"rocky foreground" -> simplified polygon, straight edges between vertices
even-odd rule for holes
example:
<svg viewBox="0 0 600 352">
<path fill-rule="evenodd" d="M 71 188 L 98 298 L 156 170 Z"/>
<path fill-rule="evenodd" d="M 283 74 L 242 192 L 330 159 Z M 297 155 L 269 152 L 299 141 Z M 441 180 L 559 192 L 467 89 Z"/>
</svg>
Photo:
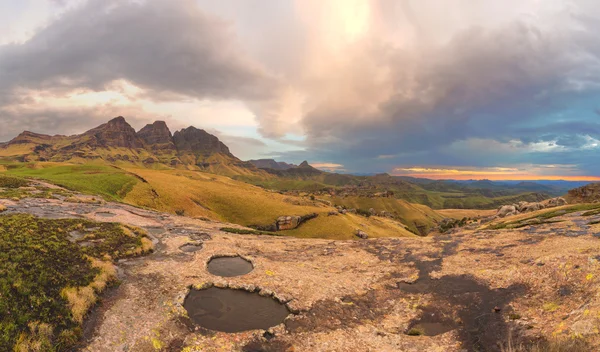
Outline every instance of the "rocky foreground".
<svg viewBox="0 0 600 352">
<path fill-rule="evenodd" d="M 516 347 L 521 343 L 543 345 L 557 341 L 577 341 L 581 351 L 600 350 L 600 234 L 599 215 L 584 216 L 582 211 L 555 217 L 552 222 L 511 229 L 485 230 L 494 223 L 424 238 L 377 239 L 349 241 L 310 240 L 281 237 L 231 234 L 219 230 L 227 225 L 144 210 L 121 204 L 98 202 L 79 195 L 80 203 L 51 199 L 28 198 L 17 200 L 0 199 L 7 213 L 28 213 L 43 217 L 83 217 L 99 221 L 119 222 L 146 229 L 155 243 L 155 253 L 144 257 L 124 260 L 117 263 L 122 284 L 106 294 L 103 303 L 88 316 L 81 351 L 476 351 L 499 351 L 511 344 Z M 261 292 L 287 304 L 292 313 L 282 324 L 267 331 L 259 330 L 236 333 L 213 332 L 193 325 L 181 305 L 190 287 L 208 287 L 212 285 Z M 213 277 L 205 268 L 212 256 L 239 255 L 253 262 L 254 270 L 247 275 L 231 278 Z M 197 251 L 184 250 L 186 244 L 197 246 Z"/>
</svg>

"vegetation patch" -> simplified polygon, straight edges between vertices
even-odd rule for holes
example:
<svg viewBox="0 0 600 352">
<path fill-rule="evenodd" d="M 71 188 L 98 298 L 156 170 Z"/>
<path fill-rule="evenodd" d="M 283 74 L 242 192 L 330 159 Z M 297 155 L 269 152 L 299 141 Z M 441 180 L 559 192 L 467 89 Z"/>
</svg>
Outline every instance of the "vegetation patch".
<svg viewBox="0 0 600 352">
<path fill-rule="evenodd" d="M 0 188 L 11 188 L 13 189 L 21 187 L 25 187 L 29 185 L 29 181 L 26 180 L 21 178 L 3 175 L 0 175 Z"/>
<path fill-rule="evenodd" d="M 109 200 L 122 200 L 133 188 L 140 180 L 123 170 L 118 168 L 105 165 L 85 164 L 86 165 L 58 164 L 49 163 L 37 168 L 36 164 L 15 164 L 6 171 L 11 175 L 43 179 L 68 189 L 84 193 L 102 196 Z"/>
<path fill-rule="evenodd" d="M 223 227 L 219 229 L 221 230 L 220 231 L 231 233 L 240 234 L 246 234 L 261 235 L 280 236 L 282 235 L 274 232 L 261 231 L 259 230 L 247 229 L 243 229 L 227 227 Z"/>
<path fill-rule="evenodd" d="M 64 219 L 54 220 L 37 218 L 30 215 L 17 214 L 0 216 L 0 298 L 0 351 L 64 351 L 77 342 L 81 334 L 80 325 L 88 310 L 96 303 L 97 297 L 116 277 L 115 269 L 111 261 L 123 257 L 139 255 L 151 250 L 141 230 L 125 227 L 115 223 L 99 223 L 78 219 Z"/>
<path fill-rule="evenodd" d="M 588 211 L 587 213 L 594 211 L 600 211 L 600 204 L 579 204 L 552 210 L 523 219 L 505 222 L 490 226 L 489 229 L 497 230 L 498 229 L 510 229 L 519 228 L 530 225 L 546 224 L 560 222 L 556 220 L 550 220 L 556 217 L 581 211 Z"/>
</svg>

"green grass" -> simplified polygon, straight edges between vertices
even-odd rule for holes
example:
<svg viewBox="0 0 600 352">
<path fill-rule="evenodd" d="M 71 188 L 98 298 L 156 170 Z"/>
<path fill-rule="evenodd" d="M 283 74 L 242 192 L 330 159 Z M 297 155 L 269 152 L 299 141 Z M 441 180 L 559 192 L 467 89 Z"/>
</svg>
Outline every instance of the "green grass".
<svg viewBox="0 0 600 352">
<path fill-rule="evenodd" d="M 587 216 L 585 217 L 589 216 L 600 215 L 600 209 L 598 209 L 594 210 L 588 211 L 582 214 L 582 216 Z"/>
<path fill-rule="evenodd" d="M 71 190 L 89 194 L 102 196 L 108 200 L 122 200 L 133 188 L 140 181 L 135 177 L 120 169 L 103 165 L 93 165 L 89 164 L 79 165 L 70 165 L 48 164 L 40 168 L 31 166 L 33 164 L 13 164 L 8 167 L 6 173 L 14 176 L 29 177 L 45 180 Z"/>
<path fill-rule="evenodd" d="M 82 332 L 64 292 L 68 288 L 85 287 L 94 283 L 97 277 L 103 271 L 88 258 L 105 258 L 108 254 L 112 259 L 139 254 L 144 241 L 142 234 L 113 223 L 99 223 L 78 219 L 51 220 L 21 214 L 0 217 L 0 351 L 12 351 L 16 343 L 23 345 L 32 338 L 43 345 L 42 351 L 64 351 L 76 342 Z M 72 230 L 87 234 L 82 240 L 95 241 L 93 246 L 83 247 L 69 240 L 69 234 Z M 94 286 L 97 294 L 105 286 Z"/>
</svg>

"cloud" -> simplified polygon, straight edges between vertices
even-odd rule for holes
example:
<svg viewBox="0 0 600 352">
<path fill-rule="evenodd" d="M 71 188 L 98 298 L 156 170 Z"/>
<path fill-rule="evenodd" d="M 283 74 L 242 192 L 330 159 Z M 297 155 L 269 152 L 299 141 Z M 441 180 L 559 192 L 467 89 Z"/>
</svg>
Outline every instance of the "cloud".
<svg viewBox="0 0 600 352">
<path fill-rule="evenodd" d="M 176 5 L 169 1 L 153 0 L 142 2 L 91 0 L 86 4 L 66 13 L 33 36 L 30 40 L 22 44 L 3 45 L 0 49 L 0 87 L 7 89 L 15 87 L 65 89 L 84 88 L 101 91 L 114 80 L 125 79 L 157 96 L 173 94 L 180 94 L 197 97 L 260 99 L 270 95 L 270 91 L 275 83 L 260 66 L 247 59 L 235 40 L 235 36 L 225 22 L 202 12 L 191 0 L 178 1 Z"/>
<path fill-rule="evenodd" d="M 600 11 L 593 0 L 527 0 L 485 1 L 455 0 L 451 5 L 432 0 L 409 1 L 369 0 L 296 0 L 235 6 L 223 2 L 183 0 L 104 1 L 92 0 L 68 7 L 55 20 L 36 32 L 28 41 L 0 46 L 0 120 L 5 122 L 0 138 L 16 131 L 21 124 L 8 122 L 18 118 L 34 129 L 57 131 L 85 125 L 103 113 L 122 108 L 137 119 L 168 115 L 170 107 L 185 117 L 172 116 L 174 120 L 223 130 L 223 135 L 239 135 L 216 125 L 219 119 L 242 121 L 246 140 L 231 138 L 238 150 L 264 154 L 274 153 L 289 161 L 326 160 L 352 171 L 372 172 L 389 171 L 401 165 L 441 165 L 489 167 L 500 165 L 576 165 L 583 174 L 600 173 L 600 167 L 588 160 L 598 151 L 600 138 L 597 97 L 600 92 L 600 43 L 596 34 L 600 29 Z M 79 97 L 86 92 L 117 92 L 121 95 L 99 103 L 82 104 Z M 219 102 L 221 107 L 201 110 L 220 115 L 210 119 L 193 118 L 191 105 Z M 118 81 L 135 88 L 120 92 Z M 76 118 L 77 114 L 89 114 L 90 119 Z M 232 114 L 218 113 L 224 109 L 236 110 Z M 288 145 L 284 151 L 274 152 L 280 145 Z M 69 103 L 55 97 L 71 97 Z M 257 132 L 265 145 L 258 145 Z"/>
</svg>

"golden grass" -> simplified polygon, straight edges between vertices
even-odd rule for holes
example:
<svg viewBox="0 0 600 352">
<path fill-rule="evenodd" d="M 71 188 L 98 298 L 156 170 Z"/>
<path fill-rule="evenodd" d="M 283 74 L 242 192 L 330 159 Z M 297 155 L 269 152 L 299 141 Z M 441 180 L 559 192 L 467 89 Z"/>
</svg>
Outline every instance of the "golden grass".
<svg viewBox="0 0 600 352">
<path fill-rule="evenodd" d="M 403 223 L 416 232 L 419 226 L 425 226 L 429 228 L 434 227 L 436 222 L 444 218 L 435 211 L 424 205 L 410 203 L 404 200 L 393 198 L 376 197 L 372 198 L 353 196 L 351 197 L 329 197 L 324 199 L 331 201 L 335 205 L 340 205 L 351 208 L 366 210 L 372 208 L 378 212 L 383 211 L 389 212 L 395 214 Z"/>
<path fill-rule="evenodd" d="M 451 218 L 460 220 L 465 217 L 470 218 L 475 218 L 492 216 L 496 214 L 497 210 L 493 209 L 488 210 L 470 209 L 442 209 L 440 210 L 436 210 L 437 213 L 447 218 Z"/>
<path fill-rule="evenodd" d="M 329 216 L 327 213 L 322 213 L 316 218 L 306 222 L 296 229 L 282 232 L 283 234 L 307 238 L 324 238 L 344 240 L 356 239 L 355 233 L 358 228 L 367 233 L 370 238 L 383 237 L 418 237 L 406 229 L 404 225 L 394 220 L 380 217 L 371 217 L 367 218 L 356 214 L 349 214 Z"/>
<path fill-rule="evenodd" d="M 295 205 L 285 200 L 289 197 L 238 181 L 224 176 L 184 170 L 166 170 L 162 171 L 143 169 L 127 169 L 127 171 L 134 173 L 144 178 L 149 183 L 138 183 L 125 198 L 126 202 L 173 213 L 177 212 L 184 216 L 201 217 L 247 225 L 264 225 L 274 222 L 277 217 L 284 215 L 303 215 L 315 212 L 323 211 L 323 206 L 314 202 L 314 205 Z M 158 198 L 152 191 L 157 192 Z"/>
<path fill-rule="evenodd" d="M 82 325 L 85 316 L 91 307 L 97 302 L 98 294 L 105 290 L 108 284 L 116 278 L 116 268 L 111 262 L 99 260 L 95 258 L 89 257 L 92 267 L 99 269 L 101 271 L 95 277 L 92 283 L 84 287 L 66 287 L 61 292 L 61 296 L 68 301 L 69 306 L 73 316 L 73 320 Z"/>
<path fill-rule="evenodd" d="M 356 230 L 363 224 L 368 226 L 362 229 L 372 237 L 414 236 L 403 225 L 394 220 L 376 217 L 367 218 L 353 214 L 334 216 L 327 216 L 327 213 L 336 209 L 320 202 L 301 198 L 292 197 L 267 190 L 223 176 L 188 170 L 155 170 L 131 168 L 126 170 L 145 179 L 148 183 L 138 183 L 124 200 L 132 204 L 193 217 L 200 217 L 240 224 L 246 226 L 271 224 L 281 215 L 305 215 L 311 213 L 319 213 L 320 217 L 308 221 L 295 230 L 281 231 L 282 235 L 313 238 L 352 239 Z M 415 205 L 399 200 L 395 200 L 406 218 L 433 222 L 433 218 L 442 218 L 427 206 Z"/>
<path fill-rule="evenodd" d="M 36 144 L 29 143 L 25 143 L 23 144 L 16 144 L 8 146 L 4 148 L 0 148 L 0 157 L 7 157 L 23 155 L 27 154 L 32 153 L 34 148 Z"/>
<path fill-rule="evenodd" d="M 4 211 L 6 211 L 6 209 L 7 209 L 4 205 L 0 204 L 0 213 Z"/>
</svg>

